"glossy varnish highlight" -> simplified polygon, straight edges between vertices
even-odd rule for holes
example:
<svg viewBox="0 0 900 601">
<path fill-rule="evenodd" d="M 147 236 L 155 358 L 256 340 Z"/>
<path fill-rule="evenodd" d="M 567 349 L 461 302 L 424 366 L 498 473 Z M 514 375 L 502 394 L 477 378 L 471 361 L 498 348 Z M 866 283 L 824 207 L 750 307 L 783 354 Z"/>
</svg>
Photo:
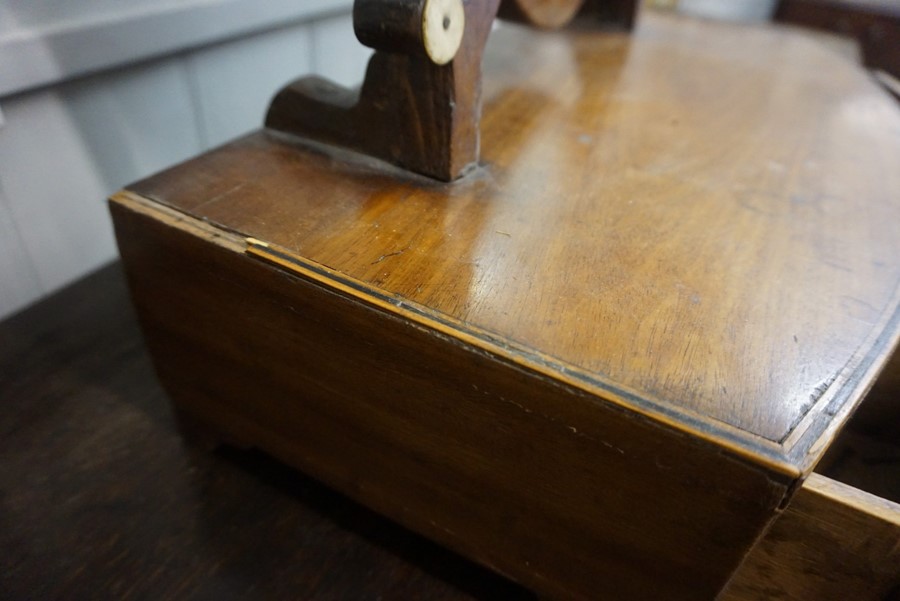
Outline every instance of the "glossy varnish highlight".
<svg viewBox="0 0 900 601">
<path fill-rule="evenodd" d="M 449 186 L 405 175 L 383 165 L 262 131 L 129 189 L 133 192 L 268 244 L 459 324 L 614 402 L 736 446 L 787 473 L 805 473 L 866 386 L 897 337 L 897 285 L 900 278 L 900 113 L 862 71 L 807 39 L 779 31 L 680 21 L 646 14 L 634 34 L 540 33 L 507 26 L 493 35 L 487 52 L 481 169 Z"/>
</svg>

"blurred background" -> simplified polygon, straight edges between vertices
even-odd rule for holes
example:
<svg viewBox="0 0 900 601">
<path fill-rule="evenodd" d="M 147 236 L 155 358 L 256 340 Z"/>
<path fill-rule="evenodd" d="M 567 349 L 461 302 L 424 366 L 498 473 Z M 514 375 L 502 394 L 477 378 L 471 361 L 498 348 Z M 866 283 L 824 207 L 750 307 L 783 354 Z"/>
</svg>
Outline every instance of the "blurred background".
<svg viewBox="0 0 900 601">
<path fill-rule="evenodd" d="M 116 251 L 104 199 L 120 187 L 260 126 L 271 95 L 285 83 L 307 73 L 317 73 L 349 86 L 361 81 L 370 51 L 355 41 L 351 21 L 352 0 L 0 0 L 0 320 L 113 259 Z M 646 0 L 643 10 L 675 10 L 695 18 L 727 19 L 757 26 L 770 18 L 810 28 L 853 60 L 862 60 L 888 88 L 900 74 L 900 0 Z"/>
</svg>

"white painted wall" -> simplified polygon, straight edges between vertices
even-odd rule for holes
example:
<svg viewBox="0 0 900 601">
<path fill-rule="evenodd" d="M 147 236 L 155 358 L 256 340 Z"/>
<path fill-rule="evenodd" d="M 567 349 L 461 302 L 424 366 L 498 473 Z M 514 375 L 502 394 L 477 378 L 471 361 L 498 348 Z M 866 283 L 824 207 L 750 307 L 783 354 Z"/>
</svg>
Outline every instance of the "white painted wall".
<svg viewBox="0 0 900 601">
<path fill-rule="evenodd" d="M 310 71 L 351 86 L 360 82 L 370 53 L 354 39 L 349 12 L 350 0 L 0 0 L 0 169 L 0 319 L 113 259 L 116 252 L 104 198 L 120 187 L 260 126 L 269 100 L 281 85 Z M 79 56 L 56 62 L 48 46 L 78 50 Z M 240 19 L 249 9 L 253 19 Z M 199 35 L 190 38 L 191 26 Z"/>
</svg>

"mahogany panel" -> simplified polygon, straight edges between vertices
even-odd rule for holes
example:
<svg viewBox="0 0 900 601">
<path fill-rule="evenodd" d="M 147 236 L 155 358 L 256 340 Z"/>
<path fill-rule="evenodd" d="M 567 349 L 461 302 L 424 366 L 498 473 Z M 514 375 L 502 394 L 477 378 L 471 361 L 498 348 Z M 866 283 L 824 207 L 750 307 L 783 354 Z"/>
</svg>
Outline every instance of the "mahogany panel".
<svg viewBox="0 0 900 601">
<path fill-rule="evenodd" d="M 315 268 L 295 275 L 247 256 L 242 237 L 134 196 L 118 195 L 111 205 L 130 287 L 160 379 L 182 413 L 239 443 L 256 446 L 320 479 L 374 509 L 554 599 L 657 599 L 661 589 L 669 599 L 709 599 L 716 595 L 787 496 L 790 479 L 585 393 L 581 390 L 446 334 L 435 323 L 430 327 L 383 308 L 358 282 L 337 279 Z"/>
<path fill-rule="evenodd" d="M 785 474 L 808 473 L 897 342 L 900 253 L 900 110 L 863 71 L 797 32 L 695 21 L 645 12 L 633 34 L 582 32 L 548 33 L 503 26 L 490 39 L 486 57 L 482 168 L 451 186 L 412 177 L 365 158 L 263 131 L 130 187 L 136 193 L 222 227 L 264 241 L 481 333 L 557 377 L 621 406 L 733 449 Z"/>
<path fill-rule="evenodd" d="M 644 13 L 634 33 L 536 32 L 505 25 L 493 34 L 486 53 L 481 166 L 454 184 L 437 183 L 348 152 L 264 129 L 132 186 L 111 201 L 117 234 L 141 319 L 162 380 L 182 413 L 230 439 L 259 447 L 412 528 L 555 598 L 644 598 L 701 599 L 714 597 L 785 505 L 874 381 L 900 337 L 900 110 L 862 71 L 796 31 L 719 24 Z"/>
</svg>

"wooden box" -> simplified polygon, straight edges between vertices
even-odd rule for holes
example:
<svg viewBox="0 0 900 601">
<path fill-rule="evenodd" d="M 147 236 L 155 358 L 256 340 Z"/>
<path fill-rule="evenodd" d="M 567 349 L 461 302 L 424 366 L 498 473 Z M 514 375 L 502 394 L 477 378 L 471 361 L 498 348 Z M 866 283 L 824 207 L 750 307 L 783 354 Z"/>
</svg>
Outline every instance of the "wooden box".
<svg viewBox="0 0 900 601">
<path fill-rule="evenodd" d="M 241 444 L 256 446 L 420 532 L 555 599 L 712 599 L 720 592 L 793 498 L 819 501 L 830 484 L 815 476 L 814 490 L 797 493 L 898 344 L 900 264 L 900 111 L 863 72 L 795 32 L 697 23 L 648 13 L 633 34 L 538 33 L 507 26 L 495 33 L 487 52 L 481 166 L 458 183 L 436 183 L 359 156 L 262 130 L 136 184 L 112 197 L 111 211 L 134 299 L 159 375 L 181 415 Z M 876 596 L 896 583 L 898 508 L 886 501 L 864 536 L 876 557 L 861 587 Z M 847 506 L 833 494 L 826 507 Z"/>
</svg>

